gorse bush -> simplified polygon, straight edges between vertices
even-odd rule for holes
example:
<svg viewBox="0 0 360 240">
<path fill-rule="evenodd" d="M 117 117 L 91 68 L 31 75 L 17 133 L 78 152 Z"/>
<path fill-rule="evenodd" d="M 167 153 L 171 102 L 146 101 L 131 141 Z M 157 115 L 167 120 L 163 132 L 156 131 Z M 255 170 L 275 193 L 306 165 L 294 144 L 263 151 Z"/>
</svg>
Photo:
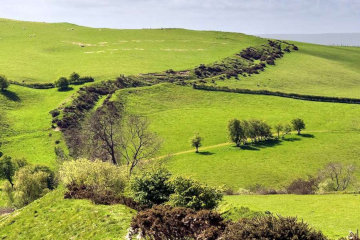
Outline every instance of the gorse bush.
<svg viewBox="0 0 360 240">
<path fill-rule="evenodd" d="M 108 162 L 103 162 L 99 160 L 91 161 L 84 159 L 77 159 L 79 160 L 65 161 L 60 169 L 60 177 L 65 186 L 75 185 L 78 186 L 84 186 L 92 189 L 96 192 L 99 193 L 107 191 L 111 191 L 117 194 L 122 193 L 125 189 L 127 180 L 123 169 Z"/>
<path fill-rule="evenodd" d="M 54 177 L 54 173 L 48 168 L 44 166 L 33 166 L 29 165 L 19 169 L 15 174 L 14 179 L 14 183 L 13 187 L 8 183 L 5 184 L 4 189 L 7 194 L 10 204 L 18 208 L 22 207 L 41 197 L 51 190 L 56 187 L 56 182 Z"/>
<path fill-rule="evenodd" d="M 316 231 L 309 227 L 306 223 L 297 221 L 297 218 L 287 217 L 278 217 L 270 215 L 271 216 L 266 216 L 249 219 L 245 218 L 240 220 L 237 222 L 229 224 L 220 239 L 223 240 L 266 240 L 270 239 L 275 240 L 326 240 L 327 238 L 320 232 Z"/>
<path fill-rule="evenodd" d="M 162 168 L 159 169 L 148 172 L 144 172 L 141 174 L 134 177 L 133 178 L 130 185 L 131 190 L 133 193 L 134 199 L 142 204 L 149 206 L 155 205 L 162 204 L 168 201 L 170 196 L 174 191 L 172 184 L 169 180 L 171 176 L 168 170 Z"/>
<path fill-rule="evenodd" d="M 218 204 L 222 198 L 222 195 L 219 190 L 210 187 L 206 185 L 200 184 L 199 182 L 189 179 L 178 177 L 172 182 L 174 187 L 174 193 L 170 197 L 170 202 L 173 206 L 191 208 L 195 210 L 206 209 L 214 209 Z"/>
<path fill-rule="evenodd" d="M 130 231 L 126 239 L 132 239 L 135 235 L 139 234 L 139 237 L 143 237 L 147 239 L 165 240 L 174 239 L 188 239 L 209 240 L 213 240 L 217 239 L 225 228 L 226 224 L 218 213 L 206 210 L 202 210 L 197 212 L 191 209 L 185 208 L 178 208 L 165 205 L 159 205 L 147 210 L 139 212 L 132 222 Z"/>
</svg>

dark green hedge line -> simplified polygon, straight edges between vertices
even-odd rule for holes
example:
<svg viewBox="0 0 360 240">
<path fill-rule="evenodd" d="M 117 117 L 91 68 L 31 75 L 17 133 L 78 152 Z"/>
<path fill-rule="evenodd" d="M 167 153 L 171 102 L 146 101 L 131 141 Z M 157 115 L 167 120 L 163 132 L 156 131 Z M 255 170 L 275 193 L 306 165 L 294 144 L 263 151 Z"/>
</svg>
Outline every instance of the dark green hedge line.
<svg viewBox="0 0 360 240">
<path fill-rule="evenodd" d="M 55 88 L 55 84 L 53 83 L 26 83 L 14 81 L 8 81 L 12 84 L 21 86 L 30 88 L 39 89 L 48 89 Z"/>
<path fill-rule="evenodd" d="M 318 96 L 310 95 L 306 95 L 291 93 L 285 93 L 276 91 L 260 90 L 241 89 L 237 88 L 232 89 L 225 86 L 226 87 L 221 87 L 202 85 L 193 84 L 193 88 L 195 89 L 211 91 L 216 91 L 229 92 L 246 94 L 267 95 L 282 97 L 297 99 L 310 101 L 327 102 L 343 103 L 352 104 L 360 104 L 360 99 L 350 98 L 334 97 Z"/>
<path fill-rule="evenodd" d="M 12 84 L 21 86 L 30 88 L 39 89 L 47 89 L 56 88 L 55 83 L 28 83 L 13 81 L 8 81 Z M 81 85 L 90 82 L 94 82 L 94 79 L 91 77 L 84 77 L 77 80 L 78 81 L 70 82 L 70 85 Z"/>
</svg>

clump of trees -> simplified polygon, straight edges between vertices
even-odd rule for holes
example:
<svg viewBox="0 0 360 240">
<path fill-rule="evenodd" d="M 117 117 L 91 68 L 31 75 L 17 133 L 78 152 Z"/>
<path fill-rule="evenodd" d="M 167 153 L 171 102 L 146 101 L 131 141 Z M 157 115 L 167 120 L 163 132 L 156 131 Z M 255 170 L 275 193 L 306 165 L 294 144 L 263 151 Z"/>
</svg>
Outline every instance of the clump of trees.
<svg viewBox="0 0 360 240">
<path fill-rule="evenodd" d="M 22 207 L 41 197 L 51 190 L 53 190 L 57 185 L 57 183 L 54 172 L 45 166 L 35 165 L 31 165 L 27 164 L 26 160 L 22 159 L 11 159 L 10 157 L 4 156 L 0 161 L 0 178 L 8 180 L 5 183 L 3 188 L 6 195 L 11 206 L 18 208 Z"/>
<path fill-rule="evenodd" d="M 4 75 L 0 75 L 0 87 L 1 91 L 3 91 L 8 88 L 10 84 L 6 77 Z"/>
<path fill-rule="evenodd" d="M 149 206 L 167 203 L 173 206 L 190 208 L 195 210 L 206 209 L 214 209 L 218 204 L 222 198 L 222 195 L 220 191 L 216 189 L 200 183 L 191 179 L 180 177 L 171 180 L 171 175 L 164 167 L 159 169 L 146 172 L 134 177 L 130 186 L 134 199 L 143 204 Z"/>
<path fill-rule="evenodd" d="M 55 80 L 55 87 L 57 87 L 60 91 L 64 91 L 69 89 L 69 85 L 78 85 L 83 84 L 89 82 L 94 82 L 94 79 L 91 77 L 86 77 L 88 76 L 82 77 L 80 77 L 80 75 L 78 73 L 74 72 L 69 76 L 69 78 L 64 77 L 60 77 L 56 82 Z"/>
<path fill-rule="evenodd" d="M 232 142 L 233 141 L 238 147 L 242 144 L 246 144 L 248 139 L 250 139 L 253 143 L 256 142 L 267 140 L 272 138 L 272 135 L 271 128 L 268 124 L 263 121 L 257 120 L 251 120 L 249 121 L 243 120 L 234 119 L 229 121 L 228 126 L 229 136 Z"/>
<path fill-rule="evenodd" d="M 272 127 L 265 122 L 260 120 L 252 119 L 254 120 L 243 120 L 233 119 L 228 122 L 228 132 L 230 140 L 235 143 L 237 147 L 247 144 L 248 140 L 251 140 L 252 143 L 260 142 L 261 141 L 265 141 L 273 138 Z M 293 130 L 291 129 L 298 131 L 298 134 L 300 134 L 301 130 L 305 129 L 305 122 L 301 119 L 298 118 L 291 121 L 292 126 L 289 124 L 277 124 L 274 126 L 275 132 L 276 130 L 277 139 L 280 139 L 280 135 L 283 138 Z"/>
</svg>

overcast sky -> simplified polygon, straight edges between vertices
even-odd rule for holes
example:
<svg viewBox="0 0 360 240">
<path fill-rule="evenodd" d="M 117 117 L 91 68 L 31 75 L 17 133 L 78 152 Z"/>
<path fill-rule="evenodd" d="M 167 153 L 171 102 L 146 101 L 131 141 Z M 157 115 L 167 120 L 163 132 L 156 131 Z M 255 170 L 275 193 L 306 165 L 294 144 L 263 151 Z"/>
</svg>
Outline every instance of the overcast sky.
<svg viewBox="0 0 360 240">
<path fill-rule="evenodd" d="M 0 17 L 23 20 L 54 22 L 69 22 L 87 26 L 98 27 L 125 28 L 150 28 L 175 27 L 192 29 L 215 30 L 242 32 L 250 34 L 291 33 L 329 33 L 360 32 L 360 0 L 0 0 Z"/>
</svg>

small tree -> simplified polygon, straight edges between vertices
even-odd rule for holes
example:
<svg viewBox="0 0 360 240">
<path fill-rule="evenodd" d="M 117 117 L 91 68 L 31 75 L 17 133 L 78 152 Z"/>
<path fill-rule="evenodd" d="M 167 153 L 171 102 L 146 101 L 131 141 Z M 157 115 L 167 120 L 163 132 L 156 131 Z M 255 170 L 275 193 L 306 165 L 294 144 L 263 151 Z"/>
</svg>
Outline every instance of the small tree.
<svg viewBox="0 0 360 240">
<path fill-rule="evenodd" d="M 59 78 L 55 83 L 55 85 L 60 91 L 67 90 L 69 87 L 69 81 L 64 77 Z"/>
<path fill-rule="evenodd" d="M 228 126 L 229 136 L 231 140 L 231 141 L 235 143 L 237 147 L 239 147 L 241 143 L 241 141 L 245 139 L 246 140 L 245 130 L 244 128 L 244 124 L 242 124 L 240 120 L 236 119 L 233 119 L 229 121 Z"/>
<path fill-rule="evenodd" d="M 196 153 L 200 152 L 199 151 L 198 148 L 199 150 L 199 146 L 200 148 L 202 144 L 201 141 L 202 143 L 202 138 L 198 135 L 200 134 L 196 134 L 191 140 L 191 144 L 193 148 L 194 146 L 196 149 Z"/>
<path fill-rule="evenodd" d="M 11 158 L 12 157 L 5 156 L 1 159 L 0 160 L 0 179 L 3 179 L 8 180 L 12 187 L 14 186 L 13 179 L 16 169 L 16 167 L 14 163 Z"/>
<path fill-rule="evenodd" d="M 299 118 L 295 118 L 297 119 L 293 119 L 291 122 L 294 130 L 295 130 L 299 133 L 297 134 L 300 135 L 302 130 L 305 129 L 305 124 L 303 120 Z"/>
<path fill-rule="evenodd" d="M 8 88 L 10 84 L 6 77 L 2 75 L 0 75 L 0 87 L 1 91 L 3 91 L 7 88 Z"/>
<path fill-rule="evenodd" d="M 286 135 L 290 133 L 292 129 L 290 125 L 291 124 L 285 124 L 283 128 L 283 133 L 282 138 L 284 139 Z"/>
<path fill-rule="evenodd" d="M 78 73 L 74 72 L 70 75 L 69 82 L 69 83 L 73 83 L 77 82 L 80 78 L 80 75 Z"/>
<path fill-rule="evenodd" d="M 354 175 L 355 171 L 355 166 L 351 164 L 349 165 L 344 165 L 341 163 L 329 163 L 325 168 L 324 170 L 320 172 L 320 176 L 324 179 L 329 181 L 327 184 L 327 190 L 330 191 L 342 191 L 346 190 L 348 186 L 356 181 L 356 179 Z"/>
<path fill-rule="evenodd" d="M 283 125 L 279 123 L 280 124 L 275 125 L 275 129 L 277 133 L 277 138 L 280 139 L 280 132 L 283 131 L 284 127 Z"/>
</svg>

